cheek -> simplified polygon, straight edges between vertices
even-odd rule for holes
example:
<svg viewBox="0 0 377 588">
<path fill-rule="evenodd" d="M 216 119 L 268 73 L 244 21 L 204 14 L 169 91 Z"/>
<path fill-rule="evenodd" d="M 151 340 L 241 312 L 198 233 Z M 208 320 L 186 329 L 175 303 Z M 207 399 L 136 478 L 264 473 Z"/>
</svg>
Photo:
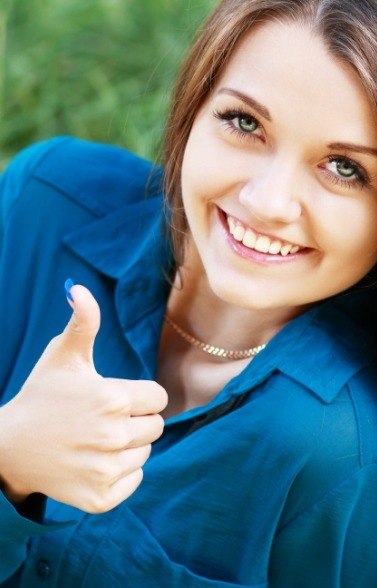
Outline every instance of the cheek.
<svg viewBox="0 0 377 588">
<path fill-rule="evenodd" d="M 223 141 L 219 139 L 211 125 L 206 119 L 197 121 L 191 132 L 185 151 L 182 168 L 182 189 L 184 197 L 190 196 L 194 194 L 197 198 L 205 200 L 217 198 L 227 193 L 242 180 L 244 174 L 242 170 L 248 169 L 249 164 L 244 162 L 242 154 Z"/>
<path fill-rule="evenodd" d="M 373 202 L 369 203 L 365 202 L 356 203 L 352 202 L 348 211 L 346 206 L 333 215 L 333 222 L 328 222 L 328 226 L 327 233 L 332 237 L 334 252 L 338 253 L 340 264 L 343 258 L 350 271 L 356 274 L 366 274 L 377 261 L 377 207 Z"/>
<path fill-rule="evenodd" d="M 375 202 L 374 193 L 366 194 L 350 193 L 350 195 L 331 192 L 325 187 L 317 185 L 308 195 L 303 206 L 303 219 L 308 221 L 307 230 L 314 234 L 319 250 L 340 255 L 347 252 L 355 252 L 359 255 L 361 251 L 377 247 L 377 201 Z"/>
<path fill-rule="evenodd" d="M 377 206 L 366 206 L 364 207 L 360 206 L 359 209 L 354 212 L 349 221 L 349 225 L 348 229 L 351 237 L 350 241 L 358 244 L 358 248 L 361 250 L 372 253 L 376 251 L 377 243 Z"/>
<path fill-rule="evenodd" d="M 204 197 L 207 193 L 211 194 L 215 190 L 220 190 L 222 184 L 221 179 L 216 162 L 216 149 L 212 146 L 208 140 L 204 141 L 199 132 L 193 129 L 187 144 L 184 156 L 182 168 L 182 187 L 183 197 L 187 198 L 193 195 L 197 197 Z"/>
</svg>

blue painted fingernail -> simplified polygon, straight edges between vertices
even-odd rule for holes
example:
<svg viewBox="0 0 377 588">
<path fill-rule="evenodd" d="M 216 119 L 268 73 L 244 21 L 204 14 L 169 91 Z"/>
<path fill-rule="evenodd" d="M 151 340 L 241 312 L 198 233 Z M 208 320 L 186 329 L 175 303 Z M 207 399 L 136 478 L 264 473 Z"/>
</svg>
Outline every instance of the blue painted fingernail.
<svg viewBox="0 0 377 588">
<path fill-rule="evenodd" d="M 74 284 L 71 278 L 70 278 L 66 280 L 64 285 L 67 298 L 71 301 L 74 302 L 74 299 L 71 293 L 71 289 Z"/>
</svg>

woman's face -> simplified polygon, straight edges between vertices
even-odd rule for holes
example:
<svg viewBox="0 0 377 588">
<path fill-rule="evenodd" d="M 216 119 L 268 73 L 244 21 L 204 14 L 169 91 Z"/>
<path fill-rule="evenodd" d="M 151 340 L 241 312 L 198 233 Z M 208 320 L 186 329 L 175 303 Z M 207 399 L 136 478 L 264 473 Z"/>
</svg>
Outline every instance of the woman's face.
<svg viewBox="0 0 377 588">
<path fill-rule="evenodd" d="M 185 151 L 182 174 L 183 201 L 191 233 L 189 251 L 190 265 L 204 273 L 214 293 L 226 302 L 247 308 L 269 308 L 298 307 L 331 296 L 358 282 L 377 262 L 377 126 L 368 99 L 355 72 L 330 55 L 321 39 L 302 26 L 292 24 L 266 23 L 248 34 L 237 48 L 219 82 L 196 117 Z"/>
</svg>

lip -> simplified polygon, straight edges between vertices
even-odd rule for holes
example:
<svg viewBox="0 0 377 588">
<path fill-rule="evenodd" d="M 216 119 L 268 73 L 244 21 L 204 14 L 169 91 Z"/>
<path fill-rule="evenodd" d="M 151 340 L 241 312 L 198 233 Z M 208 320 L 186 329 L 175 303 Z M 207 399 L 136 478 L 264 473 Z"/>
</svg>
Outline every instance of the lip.
<svg viewBox="0 0 377 588">
<path fill-rule="evenodd" d="M 246 247 L 243 243 L 236 240 L 231 234 L 228 226 L 226 213 L 217 206 L 217 211 L 223 232 L 227 241 L 235 253 L 236 253 L 242 257 L 261 264 L 282 263 L 291 263 L 310 253 L 313 250 L 310 248 L 304 248 L 294 254 L 288 254 L 287 256 L 267 254 Z"/>
</svg>

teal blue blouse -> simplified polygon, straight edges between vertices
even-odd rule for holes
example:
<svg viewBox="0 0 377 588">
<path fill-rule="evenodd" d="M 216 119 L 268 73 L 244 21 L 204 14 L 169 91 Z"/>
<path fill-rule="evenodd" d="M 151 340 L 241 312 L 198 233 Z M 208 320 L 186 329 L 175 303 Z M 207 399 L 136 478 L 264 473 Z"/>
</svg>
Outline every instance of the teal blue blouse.
<svg viewBox="0 0 377 588">
<path fill-rule="evenodd" d="M 315 306 L 285 326 L 247 367 L 207 404 L 167 419 L 163 437 L 154 444 L 153 452 L 144 469 L 144 480 L 136 493 L 112 511 L 95 516 L 36 495 L 18 512 L 2 494 L 0 498 L 0 584 L 13 587 L 110 588 L 227 588 L 377 588 L 377 375 L 375 365 L 377 318 L 374 287 L 361 287 Z M 70 315 L 62 287 L 67 276 L 91 288 L 102 308 L 102 327 L 95 346 L 95 363 L 101 375 L 134 379 L 153 379 L 163 316 L 169 289 L 163 273 L 172 271 L 170 247 L 161 229 L 161 200 L 158 171 L 149 182 L 151 164 L 121 149 L 64 137 L 33 146 L 17 156 L 1 179 L 0 335 L 1 339 L 0 387 L 3 404 L 19 390 L 49 340 L 63 329 Z"/>
</svg>

